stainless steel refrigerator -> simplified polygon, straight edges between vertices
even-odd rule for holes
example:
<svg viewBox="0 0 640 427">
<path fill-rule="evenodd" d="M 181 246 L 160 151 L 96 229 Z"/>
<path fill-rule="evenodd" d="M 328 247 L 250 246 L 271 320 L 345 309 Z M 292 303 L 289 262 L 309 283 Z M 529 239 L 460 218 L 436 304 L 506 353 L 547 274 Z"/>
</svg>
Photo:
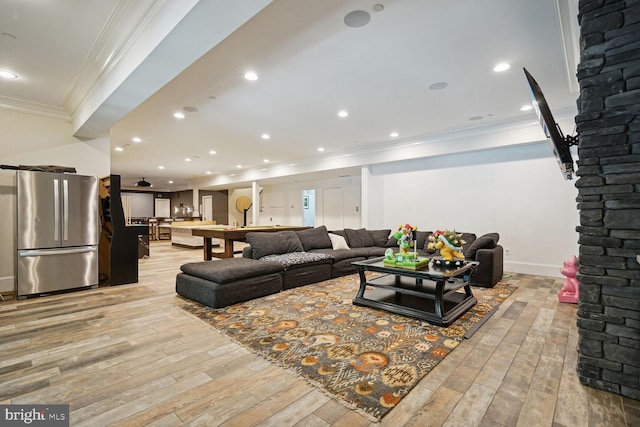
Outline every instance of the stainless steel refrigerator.
<svg viewBox="0 0 640 427">
<path fill-rule="evenodd" d="M 71 174 L 27 171 L 20 169 L 17 173 L 17 283 L 18 297 L 22 297 L 62 290 L 98 285 L 98 246 L 100 225 L 99 212 L 98 181 L 96 177 Z"/>
</svg>

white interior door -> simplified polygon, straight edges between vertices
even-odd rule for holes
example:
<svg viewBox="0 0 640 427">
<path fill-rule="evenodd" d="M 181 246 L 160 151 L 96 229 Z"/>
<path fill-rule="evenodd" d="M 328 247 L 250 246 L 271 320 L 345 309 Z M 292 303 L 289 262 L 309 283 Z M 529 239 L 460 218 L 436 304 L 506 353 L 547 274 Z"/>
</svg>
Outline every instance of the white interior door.
<svg viewBox="0 0 640 427">
<path fill-rule="evenodd" d="M 203 196 L 202 201 L 202 220 L 205 221 L 209 221 L 213 220 L 213 196 Z"/>
<path fill-rule="evenodd" d="M 302 213 L 303 225 L 306 226 L 314 227 L 316 222 L 316 215 L 315 208 L 316 210 L 315 195 L 315 189 L 311 189 L 307 190 L 303 190 Z"/>
<path fill-rule="evenodd" d="M 160 218 L 167 218 L 171 217 L 170 206 L 170 200 L 168 199 L 162 199 L 156 198 L 155 201 L 155 217 Z"/>
<path fill-rule="evenodd" d="M 270 208 L 269 219 L 269 224 L 272 225 L 286 225 L 283 222 L 284 212 L 283 207 L 272 207 Z"/>
<path fill-rule="evenodd" d="M 132 224 L 131 223 L 131 197 L 126 195 L 121 195 L 124 216 L 125 218 L 125 223 L 128 225 Z"/>
<path fill-rule="evenodd" d="M 339 230 L 344 228 L 344 212 L 343 187 L 336 187 L 334 188 L 327 188 L 323 189 L 323 213 L 324 225 L 330 230 Z"/>
</svg>

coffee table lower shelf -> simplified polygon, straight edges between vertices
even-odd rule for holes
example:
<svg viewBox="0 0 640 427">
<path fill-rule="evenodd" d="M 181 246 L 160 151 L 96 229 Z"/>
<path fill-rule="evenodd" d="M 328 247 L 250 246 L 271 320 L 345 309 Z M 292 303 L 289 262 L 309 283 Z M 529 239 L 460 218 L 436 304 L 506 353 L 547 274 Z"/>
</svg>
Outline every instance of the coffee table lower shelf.
<svg viewBox="0 0 640 427">
<path fill-rule="evenodd" d="M 364 273 L 370 266 L 362 262 L 359 269 L 361 281 L 357 296 L 353 300 L 353 304 L 383 310 L 402 315 L 419 319 L 440 326 L 448 326 L 478 302 L 473 295 L 468 281 L 461 277 L 448 277 L 412 272 L 396 271 L 373 278 L 367 279 Z"/>
</svg>

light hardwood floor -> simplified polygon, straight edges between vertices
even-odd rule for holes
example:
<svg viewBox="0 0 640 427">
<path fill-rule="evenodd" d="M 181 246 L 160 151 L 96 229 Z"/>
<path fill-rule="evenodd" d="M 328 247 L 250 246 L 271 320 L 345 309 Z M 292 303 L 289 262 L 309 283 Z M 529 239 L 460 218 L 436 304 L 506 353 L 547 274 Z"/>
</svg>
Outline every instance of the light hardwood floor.
<svg viewBox="0 0 640 427">
<path fill-rule="evenodd" d="M 167 242 L 152 242 L 150 259 L 140 260 L 140 283 L 100 288 L 11 302 L 0 303 L 0 403 L 33 404 L 69 403 L 71 412 L 71 425 L 174 426 L 180 425 L 227 426 L 366 426 L 372 423 L 354 411 L 349 410 L 303 380 L 253 354 L 179 308 L 183 301 L 174 293 L 175 276 L 183 262 L 201 261 L 202 250 L 174 248 Z M 576 376 L 576 305 L 558 304 L 556 293 L 564 280 L 537 276 L 513 275 L 508 279 L 520 286 L 498 311 L 470 340 L 466 340 L 417 385 L 402 402 L 381 421 L 380 426 L 640 426 L 640 402 L 580 385 Z"/>
</svg>

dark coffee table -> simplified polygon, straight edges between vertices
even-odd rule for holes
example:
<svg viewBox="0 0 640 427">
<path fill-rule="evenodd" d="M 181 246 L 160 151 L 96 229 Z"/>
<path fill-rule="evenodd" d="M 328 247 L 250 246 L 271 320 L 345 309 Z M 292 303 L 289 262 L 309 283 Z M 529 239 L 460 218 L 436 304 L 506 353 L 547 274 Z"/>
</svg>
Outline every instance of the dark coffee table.
<svg viewBox="0 0 640 427">
<path fill-rule="evenodd" d="M 352 304 L 380 309 L 399 314 L 420 319 L 441 326 L 448 326 L 474 305 L 477 301 L 473 295 L 469 283 L 469 277 L 472 271 L 478 263 L 474 261 L 459 261 L 459 265 L 447 266 L 441 258 L 436 257 L 429 267 L 419 270 L 414 270 L 385 266 L 383 257 L 374 259 L 351 263 L 357 268 L 360 278 L 360 288 Z M 384 274 L 367 279 L 366 275 L 367 270 Z M 365 291 L 369 293 L 369 297 L 365 297 Z M 439 260 L 441 265 L 435 265 Z"/>
</svg>

